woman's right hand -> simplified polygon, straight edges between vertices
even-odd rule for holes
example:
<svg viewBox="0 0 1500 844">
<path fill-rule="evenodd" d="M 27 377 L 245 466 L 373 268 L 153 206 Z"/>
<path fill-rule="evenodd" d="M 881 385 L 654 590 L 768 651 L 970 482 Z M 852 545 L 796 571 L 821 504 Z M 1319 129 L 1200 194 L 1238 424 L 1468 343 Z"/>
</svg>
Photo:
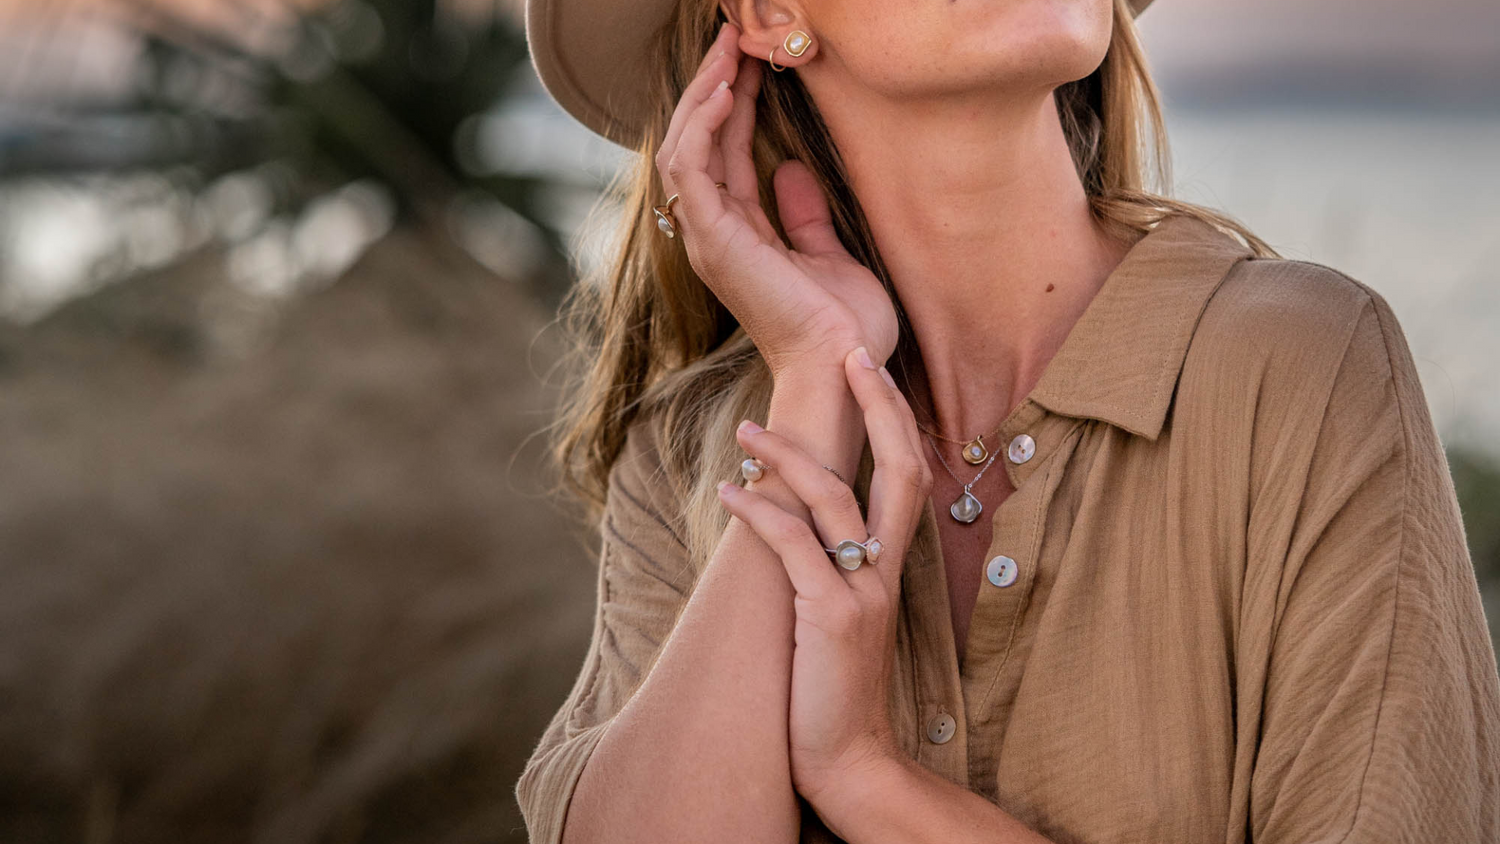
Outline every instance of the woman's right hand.
<svg viewBox="0 0 1500 844">
<path fill-rule="evenodd" d="M 656 160 L 667 197 L 680 192 L 671 213 L 693 268 L 745 330 L 775 375 L 796 367 L 841 367 L 846 352 L 863 344 L 879 365 L 893 352 L 897 337 L 896 315 L 891 299 L 874 274 L 851 256 L 834 233 L 828 202 L 811 169 L 798 160 L 783 161 L 773 176 L 777 207 L 792 248 L 783 243 L 760 205 L 757 174 L 750 151 L 762 71 L 761 62 L 740 52 L 738 27 L 725 23 L 675 110 Z"/>
</svg>

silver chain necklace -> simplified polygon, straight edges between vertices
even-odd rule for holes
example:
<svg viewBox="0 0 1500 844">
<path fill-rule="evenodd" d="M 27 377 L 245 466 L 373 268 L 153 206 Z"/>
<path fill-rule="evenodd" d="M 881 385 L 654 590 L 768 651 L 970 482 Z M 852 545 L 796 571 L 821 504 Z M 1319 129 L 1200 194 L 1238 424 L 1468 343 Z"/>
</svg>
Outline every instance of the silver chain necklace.
<svg viewBox="0 0 1500 844">
<path fill-rule="evenodd" d="M 964 524 L 969 524 L 975 521 L 982 512 L 983 506 L 979 499 L 970 490 L 999 456 L 999 451 L 992 453 L 984 466 L 972 480 L 966 483 L 953 472 L 930 434 L 926 434 L 926 438 L 943 466 L 950 476 L 963 487 L 963 492 L 950 506 L 950 515 L 957 521 Z"/>
</svg>

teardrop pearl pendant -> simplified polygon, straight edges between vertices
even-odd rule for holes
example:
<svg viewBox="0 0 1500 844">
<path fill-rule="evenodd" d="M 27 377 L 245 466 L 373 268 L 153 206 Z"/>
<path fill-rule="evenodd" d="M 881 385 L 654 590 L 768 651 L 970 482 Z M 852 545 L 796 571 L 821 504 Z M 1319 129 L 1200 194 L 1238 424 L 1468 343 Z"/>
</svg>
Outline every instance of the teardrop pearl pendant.
<svg viewBox="0 0 1500 844">
<path fill-rule="evenodd" d="M 956 520 L 965 524 L 973 523 L 982 513 L 983 506 L 979 499 L 971 493 L 969 485 L 965 485 L 961 494 L 950 506 L 950 514 Z"/>
</svg>

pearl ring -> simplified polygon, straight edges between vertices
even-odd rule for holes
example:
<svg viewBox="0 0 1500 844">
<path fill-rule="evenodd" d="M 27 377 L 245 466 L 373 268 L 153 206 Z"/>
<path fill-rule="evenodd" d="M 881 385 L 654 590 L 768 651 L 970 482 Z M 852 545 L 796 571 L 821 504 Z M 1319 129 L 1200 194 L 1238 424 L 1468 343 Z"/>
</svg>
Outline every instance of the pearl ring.
<svg viewBox="0 0 1500 844">
<path fill-rule="evenodd" d="M 842 568 L 852 571 L 857 569 L 865 562 L 875 565 L 884 546 L 877 537 L 872 535 L 863 543 L 850 539 L 842 540 L 834 549 L 824 548 L 823 550 L 833 556 L 836 563 Z"/>
<path fill-rule="evenodd" d="M 672 239 L 676 237 L 677 233 L 676 219 L 672 211 L 672 205 L 680 198 L 680 194 L 674 193 L 664 205 L 654 206 L 653 210 L 658 228 L 667 238 Z M 728 188 L 725 183 L 719 182 L 714 184 L 716 188 Z"/>
<path fill-rule="evenodd" d="M 761 479 L 764 475 L 766 471 L 773 467 L 753 457 L 749 457 L 744 460 L 741 465 L 741 474 L 745 481 L 752 482 Z"/>
</svg>

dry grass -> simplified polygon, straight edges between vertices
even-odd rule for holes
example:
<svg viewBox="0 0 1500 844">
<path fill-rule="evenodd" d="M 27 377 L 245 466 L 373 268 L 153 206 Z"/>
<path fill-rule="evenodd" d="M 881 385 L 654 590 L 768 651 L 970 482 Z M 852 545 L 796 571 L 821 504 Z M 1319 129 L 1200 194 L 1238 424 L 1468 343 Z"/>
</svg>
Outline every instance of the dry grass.
<svg viewBox="0 0 1500 844">
<path fill-rule="evenodd" d="M 523 841 L 512 788 L 533 742 L 572 682 L 586 643 L 595 583 L 586 538 L 542 492 L 539 437 L 553 399 L 537 379 L 555 358 L 549 345 L 532 343 L 544 319 L 518 289 L 399 231 L 377 247 L 342 282 L 298 301 L 266 341 L 241 358 L 225 358 L 210 315 L 244 307 L 218 278 L 214 256 L 76 302 L 39 325 L 0 338 L 0 841 L 107 842 Z"/>
</svg>

